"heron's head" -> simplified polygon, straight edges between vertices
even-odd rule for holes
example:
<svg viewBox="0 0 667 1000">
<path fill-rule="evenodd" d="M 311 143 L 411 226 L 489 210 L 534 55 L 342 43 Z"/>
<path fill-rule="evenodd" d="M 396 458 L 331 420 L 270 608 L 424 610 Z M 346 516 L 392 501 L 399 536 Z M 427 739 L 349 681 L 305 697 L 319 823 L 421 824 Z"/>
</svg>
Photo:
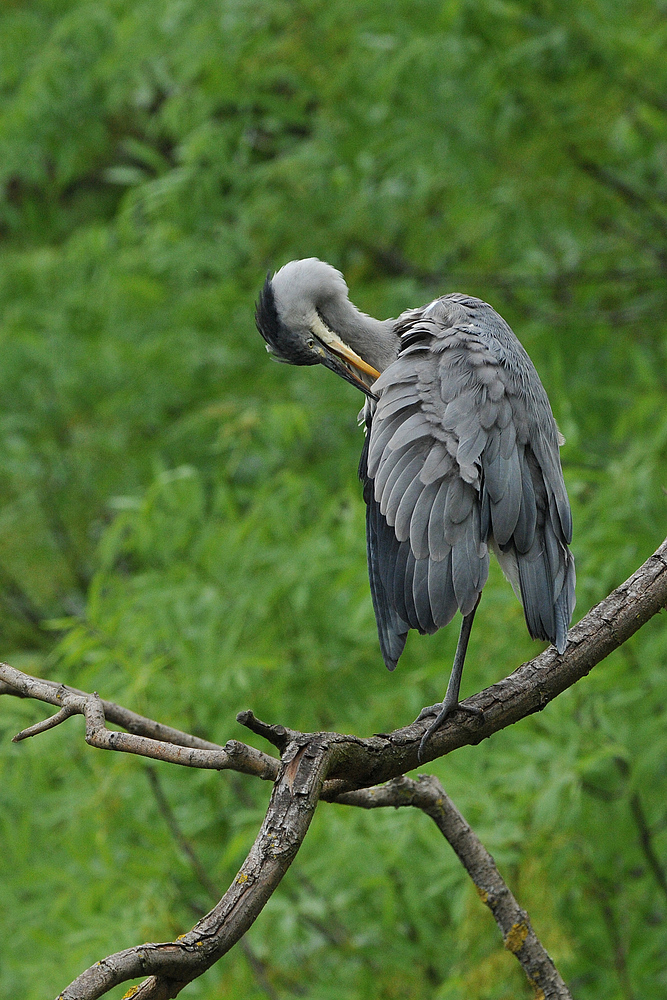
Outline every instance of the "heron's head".
<svg viewBox="0 0 667 1000">
<path fill-rule="evenodd" d="M 268 274 L 256 306 L 256 326 L 266 342 L 267 351 L 278 361 L 298 365 L 323 364 L 371 396 L 367 376 L 373 381 L 381 374 L 360 357 L 327 323 L 325 316 L 339 313 L 344 305 L 353 310 L 348 298 L 348 289 L 343 277 L 335 268 L 315 258 L 290 262 L 273 275 Z"/>
</svg>

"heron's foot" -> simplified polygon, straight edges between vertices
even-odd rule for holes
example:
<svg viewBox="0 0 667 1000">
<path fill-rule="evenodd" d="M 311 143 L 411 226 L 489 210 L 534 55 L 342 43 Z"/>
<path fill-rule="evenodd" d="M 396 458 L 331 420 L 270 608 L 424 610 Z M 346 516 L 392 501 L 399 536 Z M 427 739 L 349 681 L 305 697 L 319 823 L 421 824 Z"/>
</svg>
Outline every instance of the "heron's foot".
<svg viewBox="0 0 667 1000">
<path fill-rule="evenodd" d="M 415 721 L 416 722 L 422 721 L 431 716 L 437 716 L 436 720 L 437 724 L 433 723 L 433 729 L 438 728 L 446 718 L 456 710 L 461 710 L 482 719 L 484 715 L 483 710 L 475 706 L 471 706 L 457 702 L 448 706 L 444 702 L 440 702 L 433 705 L 424 707 Z"/>
<path fill-rule="evenodd" d="M 427 744 L 431 736 L 443 723 L 447 718 L 457 710 L 465 712 L 483 721 L 484 715 L 483 711 L 475 706 L 471 706 L 455 702 L 449 704 L 446 698 L 444 702 L 423 708 L 415 721 L 417 722 L 434 715 L 437 716 L 428 728 L 421 739 L 418 754 L 418 762 L 423 764 L 424 752 Z"/>
</svg>

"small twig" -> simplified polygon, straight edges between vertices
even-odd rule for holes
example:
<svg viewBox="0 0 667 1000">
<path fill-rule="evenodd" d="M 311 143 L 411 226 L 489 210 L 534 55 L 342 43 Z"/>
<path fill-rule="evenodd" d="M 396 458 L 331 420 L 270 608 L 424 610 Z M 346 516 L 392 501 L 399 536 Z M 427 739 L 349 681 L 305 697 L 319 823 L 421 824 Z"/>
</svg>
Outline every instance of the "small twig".
<svg viewBox="0 0 667 1000">
<path fill-rule="evenodd" d="M 12 738 L 12 742 L 17 743 L 22 741 L 27 738 L 40 734 L 56 727 L 74 714 L 76 713 L 72 707 L 63 707 L 60 711 L 40 722 L 19 732 Z"/>
<path fill-rule="evenodd" d="M 121 726 L 129 732 L 182 746 L 204 749 L 223 749 L 219 745 L 147 718 L 113 702 L 102 700 L 103 710 L 107 721 Z M 87 693 L 59 682 L 33 677 L 0 662 L 0 693 L 22 698 L 32 698 L 61 707 L 64 693 L 88 697 Z"/>
<path fill-rule="evenodd" d="M 396 807 L 413 806 L 421 809 L 432 818 L 453 849 L 472 880 L 483 902 L 488 906 L 502 933 L 505 946 L 517 958 L 536 994 L 549 1000 L 571 1000 L 571 995 L 548 954 L 534 932 L 527 913 L 520 906 L 500 874 L 493 859 L 447 794 L 439 781 L 434 776 L 422 776 L 416 781 L 403 777 L 395 779 L 383 786 L 351 792 L 340 796 L 338 802 L 368 809 L 391 806 Z"/>
<path fill-rule="evenodd" d="M 293 740 L 296 735 L 300 735 L 280 724 L 271 724 L 265 723 L 258 719 L 251 710 L 245 710 L 237 714 L 236 718 L 239 723 L 275 746 L 282 752 L 289 743 Z"/>
<path fill-rule="evenodd" d="M 106 720 L 132 733 L 184 747 L 195 747 L 201 750 L 222 750 L 221 746 L 201 738 L 147 718 L 111 701 L 102 700 L 102 706 Z M 89 697 L 86 692 L 55 681 L 47 681 L 40 677 L 33 677 L 0 662 L 0 694 L 10 694 L 17 698 L 35 698 L 50 705 L 61 706 L 63 694 L 68 693 Z"/>
<path fill-rule="evenodd" d="M 641 849 L 661 891 L 667 900 L 667 877 L 654 848 L 651 830 L 645 815 L 639 794 L 635 791 L 630 798 L 630 807 L 638 832 Z"/>
<path fill-rule="evenodd" d="M 60 724 L 73 715 L 82 714 L 86 721 L 86 742 L 93 747 L 140 755 L 153 759 L 191 767 L 221 770 L 232 769 L 268 780 L 274 780 L 278 771 L 278 760 L 238 741 L 230 741 L 222 748 L 139 716 L 111 703 L 102 701 L 96 693 L 90 694 L 27 675 L 6 664 L 0 664 L 0 677 L 9 693 L 15 693 L 61 706 L 59 711 L 49 718 L 17 734 L 14 740 L 19 741 L 46 731 Z M 110 717 L 124 720 L 136 731 L 132 733 L 117 732 L 106 727 L 107 709 Z M 145 736 L 135 732 L 142 729 L 176 736 L 178 742 Z M 193 746 L 194 742 L 206 744 L 205 748 Z"/>
</svg>

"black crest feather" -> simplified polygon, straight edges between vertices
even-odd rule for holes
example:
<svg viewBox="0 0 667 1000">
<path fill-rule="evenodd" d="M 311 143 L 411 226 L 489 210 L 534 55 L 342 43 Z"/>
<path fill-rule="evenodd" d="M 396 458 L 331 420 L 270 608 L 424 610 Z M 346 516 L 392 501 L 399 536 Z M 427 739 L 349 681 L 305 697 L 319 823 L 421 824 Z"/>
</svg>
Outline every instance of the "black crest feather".
<svg viewBox="0 0 667 1000">
<path fill-rule="evenodd" d="M 271 272 L 269 272 L 256 304 L 255 317 L 256 325 L 258 330 L 266 342 L 270 353 L 276 358 L 287 363 L 298 365 L 312 365 L 317 364 L 319 360 L 306 345 L 301 337 L 293 332 L 281 321 L 276 304 Z"/>
</svg>

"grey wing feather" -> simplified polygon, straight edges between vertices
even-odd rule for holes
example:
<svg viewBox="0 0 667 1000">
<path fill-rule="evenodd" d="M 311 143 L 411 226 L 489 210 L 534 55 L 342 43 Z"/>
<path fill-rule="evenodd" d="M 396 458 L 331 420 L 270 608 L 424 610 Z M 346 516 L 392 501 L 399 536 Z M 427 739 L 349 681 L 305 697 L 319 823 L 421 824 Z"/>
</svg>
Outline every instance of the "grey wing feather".
<svg viewBox="0 0 667 1000">
<path fill-rule="evenodd" d="M 451 621 L 458 609 L 458 606 L 453 584 L 452 563 L 452 553 L 450 549 L 444 559 L 437 561 L 430 558 L 428 569 L 428 582 L 432 616 L 438 627 L 443 627 Z"/>
<path fill-rule="evenodd" d="M 395 481 L 404 469 L 412 460 L 414 456 L 411 448 L 407 445 L 404 449 L 388 454 L 377 472 L 374 482 L 374 495 L 380 504 L 384 501 L 385 508 Z"/>
<path fill-rule="evenodd" d="M 488 543 L 492 544 L 522 602 L 530 635 L 554 641 L 562 652 L 574 604 L 574 562 L 567 546 L 571 538 L 571 515 L 560 467 L 557 431 L 545 392 L 526 353 L 505 322 L 485 303 L 457 293 L 400 317 L 395 328 L 405 344 L 398 357 L 382 374 L 372 389 L 379 399 L 368 423 L 364 495 L 368 505 L 369 573 L 384 660 L 393 669 L 410 627 L 429 633 L 448 623 L 458 609 L 467 615 L 475 605 L 488 576 Z"/>
<path fill-rule="evenodd" d="M 522 492 L 521 475 L 521 467 L 516 447 L 507 457 L 506 462 L 507 474 L 504 488 L 497 501 L 491 500 L 491 511 L 492 533 L 498 544 L 502 546 L 508 543 L 513 536 L 519 516 Z"/>
<path fill-rule="evenodd" d="M 393 568 L 393 574 L 388 583 L 387 591 L 400 617 L 408 623 L 409 627 L 416 627 L 415 615 L 411 614 L 411 610 L 406 600 L 406 588 L 405 583 L 408 570 L 408 554 L 410 550 L 408 543 L 399 544 Z"/>
<path fill-rule="evenodd" d="M 432 489 L 424 486 L 419 477 L 418 470 L 413 480 L 403 491 L 395 516 L 394 529 L 398 540 L 402 542 L 412 537 L 413 531 L 416 535 L 423 527 L 423 518 L 418 512 L 418 508 L 424 497 L 428 497 L 427 491 Z M 415 547 L 411 544 L 413 551 Z M 419 554 L 415 550 L 415 555 Z"/>
<path fill-rule="evenodd" d="M 444 521 L 446 525 L 452 524 L 456 525 L 462 523 L 469 515 L 476 500 L 476 491 L 467 483 L 455 475 L 450 479 L 444 511 Z"/>
<path fill-rule="evenodd" d="M 438 492 L 434 500 L 429 520 L 428 539 L 429 552 L 432 559 L 438 561 L 445 559 L 451 552 L 451 546 L 447 541 L 444 530 L 444 512 L 450 483 L 449 479 L 444 478 L 438 484 Z"/>
<path fill-rule="evenodd" d="M 383 415 L 385 420 L 390 416 L 414 405 L 414 392 L 410 386 L 410 392 L 403 395 L 397 396 L 393 395 L 391 399 L 387 400 L 383 408 Z"/>
<path fill-rule="evenodd" d="M 371 594 L 376 619 L 381 650 L 385 663 L 390 670 L 394 670 L 404 648 L 409 625 L 401 619 L 388 595 L 383 579 L 382 566 L 394 563 L 398 544 L 392 529 L 380 514 L 379 505 L 375 500 L 373 494 L 373 484 L 367 473 L 367 461 L 369 437 L 365 441 L 360 463 L 359 474 L 364 484 L 364 498 L 367 504 L 366 517 L 367 553 Z"/>
<path fill-rule="evenodd" d="M 488 576 L 489 559 L 486 544 L 482 546 L 477 540 L 479 536 L 479 510 L 476 506 L 471 516 L 472 525 L 461 536 L 452 548 L 452 573 L 454 590 L 459 608 L 464 616 L 471 613 Z"/>
<path fill-rule="evenodd" d="M 528 551 L 534 537 L 537 524 L 537 507 L 535 491 L 533 484 L 533 473 L 530 466 L 530 460 L 531 452 L 523 449 L 520 456 L 521 468 L 521 480 L 522 490 L 519 514 L 514 532 L 514 544 L 519 552 Z"/>
<path fill-rule="evenodd" d="M 453 467 L 453 459 L 444 445 L 439 442 L 434 442 L 427 455 L 424 464 L 420 477 L 424 484 L 439 483 L 442 479 Z"/>
<path fill-rule="evenodd" d="M 412 458 L 402 470 L 389 489 L 389 485 L 385 488 L 381 505 L 382 513 L 390 524 L 394 526 L 397 512 L 404 494 L 408 487 L 416 480 L 418 481 L 419 470 L 423 462 L 422 456 L 418 451 L 416 455 L 411 451 Z"/>
<path fill-rule="evenodd" d="M 438 627 L 433 618 L 430 601 L 428 576 L 429 570 L 429 558 L 415 559 L 413 582 L 413 599 L 420 630 L 427 633 L 434 633 Z"/>
<path fill-rule="evenodd" d="M 402 550 L 405 551 L 405 558 L 403 572 L 399 571 L 397 562 L 397 570 L 394 581 L 395 589 L 402 587 L 405 604 L 406 619 L 412 627 L 423 631 L 415 603 L 414 596 L 413 585 L 416 561 L 409 543 L 403 543 Z"/>
<path fill-rule="evenodd" d="M 392 436 L 388 443 L 388 447 L 392 450 L 397 450 L 401 448 L 406 444 L 411 444 L 416 441 L 425 437 L 432 436 L 432 429 L 429 421 L 425 414 L 417 411 L 406 418 Z"/>
<path fill-rule="evenodd" d="M 399 428 L 405 419 L 406 413 L 402 413 L 394 414 L 384 422 L 382 427 L 370 442 L 368 456 L 368 474 L 371 478 L 375 478 L 379 463 L 385 452 L 386 445 L 393 435 L 395 431 Z M 416 407 L 414 405 L 410 412 L 415 412 Z"/>
<path fill-rule="evenodd" d="M 429 525 L 434 503 L 440 487 L 437 481 L 424 486 L 414 506 L 409 526 L 410 534 L 410 543 L 417 559 L 423 560 L 429 558 Z"/>
</svg>

